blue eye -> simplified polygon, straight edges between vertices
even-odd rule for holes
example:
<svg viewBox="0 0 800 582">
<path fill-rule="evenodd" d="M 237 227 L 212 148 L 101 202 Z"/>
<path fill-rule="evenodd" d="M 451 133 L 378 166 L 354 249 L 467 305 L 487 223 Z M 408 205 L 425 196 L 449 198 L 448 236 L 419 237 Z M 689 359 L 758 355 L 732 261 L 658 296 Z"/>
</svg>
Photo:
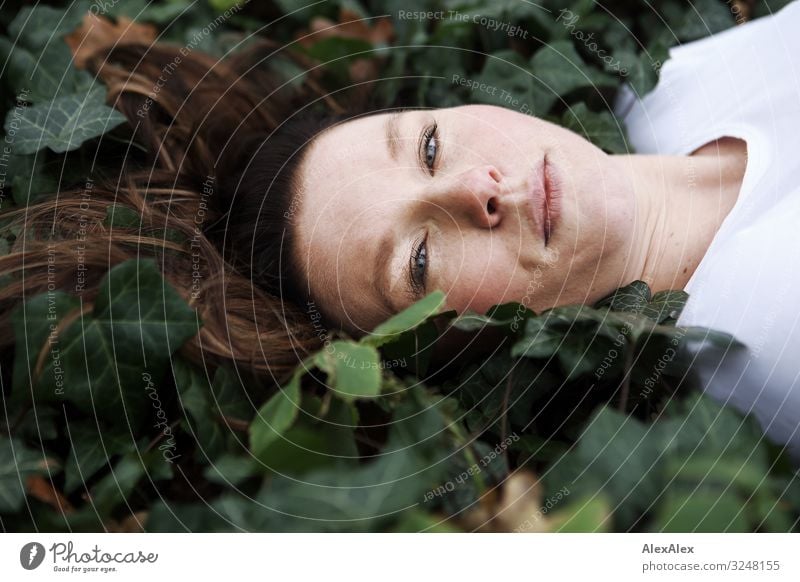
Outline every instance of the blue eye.
<svg viewBox="0 0 800 582">
<path fill-rule="evenodd" d="M 422 145 L 423 147 L 422 156 L 424 163 L 432 175 L 438 152 L 438 145 L 437 140 L 438 136 L 437 131 L 437 124 L 434 124 L 427 129 L 426 130 L 423 136 Z"/>
<path fill-rule="evenodd" d="M 421 242 L 417 244 L 411 256 L 410 267 L 410 278 L 412 287 L 419 295 L 425 290 L 425 283 L 427 268 L 427 234 Z"/>
</svg>

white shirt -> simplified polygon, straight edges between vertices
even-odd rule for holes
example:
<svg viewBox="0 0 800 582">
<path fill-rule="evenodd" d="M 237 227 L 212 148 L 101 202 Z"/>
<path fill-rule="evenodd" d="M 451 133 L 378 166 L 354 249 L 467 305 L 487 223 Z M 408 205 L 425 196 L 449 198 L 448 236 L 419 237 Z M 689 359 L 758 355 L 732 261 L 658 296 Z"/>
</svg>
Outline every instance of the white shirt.
<svg viewBox="0 0 800 582">
<path fill-rule="evenodd" d="M 730 333 L 747 346 L 747 350 L 699 359 L 696 368 L 707 392 L 719 401 L 755 415 L 765 432 L 776 442 L 787 443 L 794 458 L 800 458 L 800 250 L 800 33 L 800 1 L 793 2 L 774 14 L 670 50 L 670 59 L 664 63 L 656 88 L 639 100 L 628 86 L 622 89 L 614 109 L 624 122 L 636 153 L 687 155 L 703 145 L 725 136 L 740 138 L 747 143 L 748 161 L 739 197 L 685 288 L 690 297 L 677 325 L 701 326 Z"/>
</svg>

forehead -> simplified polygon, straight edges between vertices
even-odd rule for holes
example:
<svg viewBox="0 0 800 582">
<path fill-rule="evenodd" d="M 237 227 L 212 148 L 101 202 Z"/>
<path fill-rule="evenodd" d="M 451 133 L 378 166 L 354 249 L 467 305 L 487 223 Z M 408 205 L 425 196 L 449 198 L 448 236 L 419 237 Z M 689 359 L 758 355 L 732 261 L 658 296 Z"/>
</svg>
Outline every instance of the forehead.
<svg viewBox="0 0 800 582">
<path fill-rule="evenodd" d="M 391 113 L 382 113 L 359 118 L 334 126 L 316 138 L 305 155 L 298 178 L 299 209 L 295 221 L 298 256 L 312 292 L 321 302 L 345 320 L 359 311 L 380 314 L 381 320 L 392 313 L 374 290 L 374 255 L 378 241 L 390 227 L 392 207 L 400 201 L 389 191 L 392 175 L 397 176 L 400 166 L 391 160 L 387 147 L 385 124 Z M 375 191 L 382 184 L 388 185 L 381 191 Z"/>
</svg>

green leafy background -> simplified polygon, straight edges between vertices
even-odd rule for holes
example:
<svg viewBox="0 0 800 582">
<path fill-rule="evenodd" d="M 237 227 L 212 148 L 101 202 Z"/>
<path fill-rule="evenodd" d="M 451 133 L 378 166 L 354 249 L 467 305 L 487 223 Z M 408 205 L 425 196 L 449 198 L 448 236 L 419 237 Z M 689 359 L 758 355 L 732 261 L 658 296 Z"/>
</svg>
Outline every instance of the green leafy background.
<svg viewBox="0 0 800 582">
<path fill-rule="evenodd" d="M 652 291 L 637 281 L 592 306 L 567 306 L 536 314 L 516 303 L 495 306 L 485 314 L 441 313 L 444 297 L 436 291 L 357 342 L 342 335 L 300 363 L 289 382 L 273 388 L 267 401 L 253 400 L 249 377 L 243 370 L 221 366 L 212 375 L 178 355 L 179 348 L 204 324 L 148 260 L 125 262 L 107 272 L 97 301 L 89 308 L 62 291 L 35 297 L 17 307 L 11 319 L 16 349 L 1 356 L 3 407 L 0 419 L 0 526 L 6 531 L 796 531 L 800 496 L 795 470 L 782 448 L 767 440 L 755 421 L 704 396 L 692 374 L 690 345 L 738 350 L 736 339 L 710 330 L 674 326 L 687 297 L 682 291 Z M 203 40 L 202 49 L 220 57 L 234 44 L 268 28 L 270 38 L 289 43 L 316 18 L 387 17 L 394 33 L 390 39 L 334 37 L 292 48 L 321 64 L 327 87 L 348 86 L 352 63 L 367 60 L 380 71 L 360 105 L 440 107 L 475 102 L 510 105 L 497 96 L 452 82 L 460 77 L 505 89 L 517 108 L 565 125 L 612 153 L 630 152 L 624 132 L 608 106 L 624 81 L 641 95 L 654 87 L 668 48 L 736 25 L 729 3 L 713 0 L 639 2 L 622 0 L 601 8 L 590 0 L 542 0 L 543 10 L 527 2 L 475 0 L 332 0 L 310 6 L 277 0 L 249 3 Z M 1 15 L 2 104 L 9 147 L 3 158 L 2 209 L 22 207 L 86 177 L 127 135 L 123 116 L 105 104 L 106 88 L 73 66 L 63 37 L 79 24 L 89 2 L 30 6 L 6 2 Z M 101 3 L 110 18 L 125 16 L 163 28 L 165 40 L 184 43 L 236 2 L 224 0 Z M 491 356 L 428 375 L 432 344 L 438 335 L 434 317 L 463 332 L 492 327 L 499 340 Z M 58 355 L 36 373 L 37 357 L 58 324 Z M 456 11 L 467 18 L 401 19 L 400 11 Z M 297 82 L 306 74 L 286 59 L 269 64 L 288 81 Z M 473 15 L 519 27 L 517 36 L 472 23 Z M 753 19 L 778 10 L 785 1 L 749 2 Z M 562 9 L 577 17 L 579 36 L 559 19 Z M 610 57 L 603 61 L 585 38 L 588 34 Z M 123 211 L 108 218 L 112 224 L 131 222 Z M 6 232 L 0 253 L 14 234 Z"/>
</svg>

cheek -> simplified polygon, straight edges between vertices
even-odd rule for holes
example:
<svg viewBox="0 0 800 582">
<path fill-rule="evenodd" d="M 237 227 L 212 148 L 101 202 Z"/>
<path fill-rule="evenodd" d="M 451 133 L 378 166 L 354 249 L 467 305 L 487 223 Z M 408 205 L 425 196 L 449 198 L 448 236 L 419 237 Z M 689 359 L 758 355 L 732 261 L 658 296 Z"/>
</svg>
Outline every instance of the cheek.
<svg viewBox="0 0 800 582">
<path fill-rule="evenodd" d="M 454 267 L 447 275 L 441 286 L 447 294 L 447 307 L 461 313 L 469 309 L 483 314 L 490 306 L 509 301 L 516 300 L 520 297 L 520 288 L 524 289 L 528 277 L 519 264 L 519 256 L 503 248 L 487 252 L 484 247 L 468 254 L 462 260 L 448 261 Z"/>
</svg>

